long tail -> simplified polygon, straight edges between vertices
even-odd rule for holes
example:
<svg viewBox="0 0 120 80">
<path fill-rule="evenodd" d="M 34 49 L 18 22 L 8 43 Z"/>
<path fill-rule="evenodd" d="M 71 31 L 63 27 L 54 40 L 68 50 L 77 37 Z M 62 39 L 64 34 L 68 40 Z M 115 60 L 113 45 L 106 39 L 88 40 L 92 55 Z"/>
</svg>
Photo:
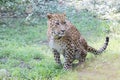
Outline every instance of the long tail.
<svg viewBox="0 0 120 80">
<path fill-rule="evenodd" d="M 103 46 L 103 47 L 98 50 L 95 49 L 90 46 L 88 46 L 87 51 L 92 53 L 96 55 L 102 54 L 101 53 L 105 50 L 106 50 L 107 47 L 109 42 L 109 37 L 106 37 L 106 40 Z"/>
</svg>

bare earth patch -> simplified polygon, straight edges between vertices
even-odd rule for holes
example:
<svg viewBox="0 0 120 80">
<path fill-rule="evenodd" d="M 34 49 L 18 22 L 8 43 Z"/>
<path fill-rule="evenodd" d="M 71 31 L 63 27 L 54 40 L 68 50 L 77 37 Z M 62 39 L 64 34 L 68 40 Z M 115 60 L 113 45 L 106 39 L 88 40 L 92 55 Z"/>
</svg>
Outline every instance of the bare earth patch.
<svg viewBox="0 0 120 80">
<path fill-rule="evenodd" d="M 28 64 L 23 61 L 21 61 L 19 65 L 20 68 L 26 68 L 31 69 L 32 67 Z"/>
<path fill-rule="evenodd" d="M 0 63 L 4 64 L 9 60 L 7 58 L 0 58 Z"/>
<path fill-rule="evenodd" d="M 106 60 L 105 62 L 99 61 L 100 62 L 96 61 L 92 62 L 94 63 L 91 62 L 88 66 L 81 70 L 79 70 L 79 67 L 77 71 L 79 72 L 77 72 L 79 77 L 78 76 L 78 80 L 80 79 L 81 80 L 120 80 L 120 70 L 119 72 L 120 65 L 118 61 L 120 60 L 120 58 L 116 58 L 118 59 L 110 60 L 112 61 Z"/>
</svg>

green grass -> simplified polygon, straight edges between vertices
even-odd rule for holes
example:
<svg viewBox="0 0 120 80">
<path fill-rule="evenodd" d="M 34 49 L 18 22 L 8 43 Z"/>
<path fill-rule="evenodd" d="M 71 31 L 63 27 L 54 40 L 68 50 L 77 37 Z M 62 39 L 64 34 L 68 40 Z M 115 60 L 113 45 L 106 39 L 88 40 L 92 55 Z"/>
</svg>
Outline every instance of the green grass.
<svg viewBox="0 0 120 80">
<path fill-rule="evenodd" d="M 10 73 L 11 79 L 15 79 L 19 80 L 24 79 L 30 79 L 34 80 L 43 79 L 48 79 L 58 75 L 59 74 L 63 73 L 62 72 L 61 68 L 57 67 L 54 62 L 53 56 L 50 57 L 49 55 L 51 55 L 50 49 L 45 45 L 42 45 L 41 41 L 45 41 L 46 39 L 46 27 L 45 25 L 41 26 L 34 26 L 36 27 L 28 26 L 18 26 L 17 24 L 13 26 L 15 27 L 7 27 L 9 26 L 2 27 L 1 25 L 0 29 L 1 33 L 0 38 L 0 69 L 7 69 Z"/>
<path fill-rule="evenodd" d="M 7 76 L 10 80 L 119 80 L 120 78 L 120 73 L 119 69 L 120 65 L 119 63 L 120 59 L 120 49 L 119 51 L 120 42 L 119 31 L 119 27 L 115 27 L 113 31 L 110 28 L 110 24 L 112 27 L 112 24 L 108 22 L 102 21 L 92 16 L 89 16 L 92 14 L 86 13 L 82 13 L 79 15 L 75 15 L 77 16 L 72 17 L 72 23 L 79 29 L 81 33 L 86 39 L 88 43 L 92 46 L 96 48 L 100 48 L 105 40 L 105 36 L 110 36 L 110 42 L 108 47 L 106 51 L 101 55 L 97 57 L 93 55 L 88 53 L 87 59 L 86 62 L 79 66 L 74 68 L 72 71 L 66 71 L 61 67 L 57 65 L 56 64 L 54 60 L 53 55 L 50 49 L 46 44 L 47 42 L 47 38 L 46 34 L 47 28 L 46 20 L 41 20 L 39 24 L 40 25 L 36 25 L 32 26 L 23 24 L 24 25 L 19 24 L 19 20 L 15 20 L 14 19 L 13 24 L 7 25 L 0 25 L 0 70 L 3 69 L 7 70 L 9 73 L 9 77 Z M 0 74 L 0 79 L 2 79 L 6 77 L 6 75 L 1 77 L 1 75 Z M 0 72 L 4 74 L 6 72 Z M 117 37 L 113 35 L 118 35 Z M 107 33 L 110 32 L 109 34 Z"/>
</svg>

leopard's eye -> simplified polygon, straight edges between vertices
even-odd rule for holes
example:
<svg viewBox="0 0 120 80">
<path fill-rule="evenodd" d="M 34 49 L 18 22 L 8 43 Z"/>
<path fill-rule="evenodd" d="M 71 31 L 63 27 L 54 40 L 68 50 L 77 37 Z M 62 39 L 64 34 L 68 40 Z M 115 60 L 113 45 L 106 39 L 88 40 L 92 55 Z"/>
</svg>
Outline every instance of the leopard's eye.
<svg viewBox="0 0 120 80">
<path fill-rule="evenodd" d="M 59 22 L 56 22 L 56 25 L 59 25 Z"/>
<path fill-rule="evenodd" d="M 63 24 L 66 24 L 66 22 L 63 22 Z"/>
</svg>

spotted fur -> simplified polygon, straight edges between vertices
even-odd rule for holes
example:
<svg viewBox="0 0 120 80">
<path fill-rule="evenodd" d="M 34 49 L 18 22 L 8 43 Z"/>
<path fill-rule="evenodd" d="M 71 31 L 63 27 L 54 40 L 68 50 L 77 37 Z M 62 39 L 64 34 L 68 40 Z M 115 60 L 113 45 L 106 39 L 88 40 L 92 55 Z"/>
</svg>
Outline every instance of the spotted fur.
<svg viewBox="0 0 120 80">
<path fill-rule="evenodd" d="M 103 47 L 98 50 L 95 49 L 88 45 L 84 38 L 82 37 L 80 33 L 74 25 L 70 23 L 71 22 L 66 19 L 66 15 L 64 14 L 49 14 L 47 15 L 48 21 L 48 29 L 47 33 L 48 37 L 49 45 L 52 49 L 54 54 L 54 56 L 56 63 L 60 64 L 61 66 L 60 54 L 62 54 L 63 55 L 65 59 L 64 66 L 65 69 L 70 69 L 72 66 L 73 61 L 77 59 L 77 61 L 78 59 L 80 64 L 81 62 L 85 61 L 85 58 L 87 54 L 87 52 L 91 52 L 95 54 L 96 55 L 97 55 L 103 52 L 107 47 L 109 41 L 109 37 L 106 37 L 106 40 Z"/>
</svg>

